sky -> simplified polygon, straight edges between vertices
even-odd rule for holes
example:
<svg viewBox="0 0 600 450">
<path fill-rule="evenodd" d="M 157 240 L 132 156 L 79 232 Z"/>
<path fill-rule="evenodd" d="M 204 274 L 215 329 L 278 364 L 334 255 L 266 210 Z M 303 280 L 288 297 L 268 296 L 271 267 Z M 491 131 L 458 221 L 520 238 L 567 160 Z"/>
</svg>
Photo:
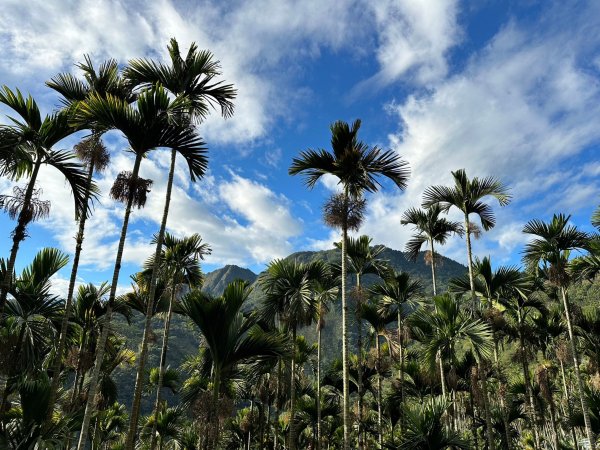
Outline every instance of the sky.
<svg viewBox="0 0 600 450">
<path fill-rule="evenodd" d="M 464 168 L 470 177 L 495 176 L 510 187 L 513 201 L 503 208 L 493 203 L 498 225 L 473 243 L 476 256 L 491 256 L 494 264 L 520 264 L 521 252 L 528 238 L 520 231 L 529 219 L 549 220 L 554 212 L 572 214 L 572 223 L 591 232 L 590 217 L 600 199 L 600 1 L 472 0 L 258 0 L 223 1 L 4 0 L 0 24 L 0 83 L 33 95 L 45 115 L 60 107 L 60 98 L 43 83 L 60 72 L 79 73 L 75 65 L 88 53 L 96 65 L 111 57 L 124 66 L 129 59 L 143 57 L 166 61 L 168 39 L 175 37 L 184 53 L 192 41 L 213 52 L 222 65 L 222 79 L 238 88 L 234 117 L 224 120 L 216 110 L 197 130 L 209 147 L 209 172 L 194 184 L 179 159 L 167 229 L 178 237 L 198 233 L 213 248 L 203 265 L 205 273 L 228 263 L 260 271 L 274 258 L 284 257 L 295 251 L 329 249 L 340 235 L 322 222 L 322 205 L 338 187 L 334 178 L 325 178 L 312 190 L 307 189 L 301 178 L 287 175 L 292 159 L 307 148 L 330 148 L 330 123 L 362 119 L 359 138 L 370 145 L 397 152 L 410 165 L 411 176 L 404 192 L 384 181 L 381 191 L 369 196 L 365 221 L 359 233 L 370 235 L 375 243 L 401 250 L 413 231 L 399 224 L 403 210 L 421 203 L 422 192 L 431 184 L 451 184 L 451 171 Z M 113 130 L 103 138 L 112 155 L 110 167 L 95 179 L 102 193 L 87 224 L 78 283 L 110 281 L 124 208 L 106 195 L 118 173 L 134 165 L 121 134 Z M 154 181 L 147 205 L 132 214 L 119 284 L 121 290 L 129 284 L 128 278 L 153 251 L 150 242 L 162 215 L 169 160 L 169 151 L 158 149 L 142 162 L 141 175 Z M 52 245 L 72 255 L 76 228 L 71 193 L 56 171 L 43 169 L 38 185 L 52 205 L 49 218 L 31 225 L 17 257 L 17 271 L 27 264 L 39 249 Z M 8 257 L 14 222 L 0 212 L 0 256 Z M 462 263 L 466 261 L 463 240 L 454 237 L 439 252 Z M 69 149 L 85 136 L 80 133 L 60 142 L 56 148 Z M 69 266 L 58 274 L 54 284 L 61 290 L 68 284 Z M 9 194 L 15 182 L 0 177 L 0 193 Z M 0 123 L 9 123 L 10 110 L 0 107 Z"/>
</svg>

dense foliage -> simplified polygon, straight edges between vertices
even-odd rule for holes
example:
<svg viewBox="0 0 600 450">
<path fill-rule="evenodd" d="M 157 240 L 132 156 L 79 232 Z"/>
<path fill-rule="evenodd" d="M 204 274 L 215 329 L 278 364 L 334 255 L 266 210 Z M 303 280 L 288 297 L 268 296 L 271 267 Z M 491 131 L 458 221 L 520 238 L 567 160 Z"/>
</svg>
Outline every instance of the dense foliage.
<svg viewBox="0 0 600 450">
<path fill-rule="evenodd" d="M 232 265 L 204 277 L 199 263 L 212 249 L 197 235 L 175 237 L 166 230 L 176 157 L 185 159 L 191 182 L 203 177 L 208 167 L 208 150 L 196 127 L 216 108 L 225 119 L 234 113 L 235 88 L 219 80 L 221 68 L 210 51 L 199 51 L 194 43 L 183 57 L 175 40 L 169 43 L 170 64 L 137 58 L 122 69 L 112 60 L 95 68 L 88 57 L 78 66 L 84 77 L 62 73 L 46 83 L 63 97 L 63 108 L 43 119 L 34 99 L 5 87 L 0 92 L 0 101 L 15 112 L 11 125 L 0 125 L 0 174 L 15 184 L 12 194 L 0 195 L 0 206 L 15 223 L 10 250 L 0 264 L 0 448 L 23 449 L 299 449 L 399 448 L 404 449 L 595 449 L 600 431 L 600 314 L 596 304 L 599 296 L 600 237 L 572 226 L 567 215 L 557 214 L 548 222 L 532 219 L 523 230 L 530 238 L 523 252 L 523 267 L 496 266 L 490 257 L 473 254 L 471 240 L 495 225 L 493 198 L 502 207 L 511 201 L 509 188 L 493 177 L 469 178 L 464 169 L 453 171 L 454 186 L 433 186 L 426 190 L 421 208 L 410 208 L 398 224 L 414 228 L 404 253 L 374 245 L 368 236 L 350 236 L 349 231 L 360 230 L 368 193 L 378 191 L 384 178 L 403 190 L 409 181 L 408 164 L 395 154 L 359 141 L 360 122 L 331 124 L 331 150 L 304 150 L 292 162 L 289 174 L 304 176 L 309 189 L 325 174 L 337 177 L 342 190 L 324 205 L 324 222 L 341 231 L 340 240 L 330 251 L 297 253 L 271 262 L 260 276 Z M 120 131 L 135 159 L 132 169 L 119 173 L 109 195 L 124 204 L 122 227 L 112 281 L 75 287 L 80 254 L 84 251 L 85 225 L 99 192 L 93 176 L 110 163 L 101 135 L 108 130 Z M 73 194 L 74 217 L 78 224 L 68 292 L 58 296 L 52 288 L 52 276 L 69 264 L 69 256 L 54 248 L 43 248 L 19 274 L 14 267 L 29 224 L 52 213 L 36 183 L 41 164 L 55 168 Z M 145 156 L 159 147 L 172 151 L 162 221 L 152 240 L 155 250 L 131 281 L 131 288 L 124 296 L 116 293 L 131 210 L 144 207 L 153 182 L 138 175 Z M 467 268 L 443 257 L 438 251 L 452 235 L 465 238 Z M 55 149 L 65 137 L 82 130 L 90 132 L 71 152 Z M 452 208 L 462 212 L 463 222 L 454 222 L 443 216 Z M 600 228 L 600 208 L 591 219 Z"/>
</svg>

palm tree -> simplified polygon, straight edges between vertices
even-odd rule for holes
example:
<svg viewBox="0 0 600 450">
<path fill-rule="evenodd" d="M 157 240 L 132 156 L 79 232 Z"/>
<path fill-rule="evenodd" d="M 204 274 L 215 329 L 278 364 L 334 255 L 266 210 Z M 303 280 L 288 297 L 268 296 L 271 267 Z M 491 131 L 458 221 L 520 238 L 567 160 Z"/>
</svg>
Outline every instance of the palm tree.
<svg viewBox="0 0 600 450">
<path fill-rule="evenodd" d="M 508 188 L 492 176 L 481 179 L 476 177 L 470 180 L 463 169 L 452 172 L 455 183 L 453 187 L 441 186 L 431 186 L 425 190 L 424 195 L 423 207 L 428 208 L 438 203 L 441 211 L 447 212 L 452 207 L 459 209 L 464 214 L 464 231 L 466 231 L 467 259 L 472 295 L 475 299 L 475 292 L 472 255 L 471 242 L 470 238 L 472 227 L 469 216 L 474 213 L 479 217 L 483 229 L 487 231 L 495 226 L 495 218 L 491 206 L 482 200 L 486 197 L 491 196 L 497 199 L 501 207 L 507 205 L 512 197 L 508 193 Z"/>
<path fill-rule="evenodd" d="M 88 208 L 85 201 L 88 190 L 87 177 L 81 166 L 73 161 L 74 155 L 70 152 L 62 150 L 53 150 L 54 146 L 62 140 L 76 131 L 68 122 L 68 113 L 64 111 L 48 115 L 43 120 L 37 104 L 31 96 L 25 98 L 19 90 L 14 92 L 5 86 L 0 91 L 0 102 L 11 108 L 19 115 L 20 119 L 11 118 L 15 125 L 10 126 L 2 126 L 0 136 L 7 141 L 0 145 L 17 146 L 15 152 L 26 159 L 15 164 L 4 161 L 0 165 L 10 170 L 9 177 L 18 177 L 26 173 L 30 177 L 25 189 L 15 186 L 12 196 L 0 196 L 0 209 L 6 210 L 10 217 L 17 220 L 17 224 L 11 235 L 13 242 L 7 264 L 7 268 L 0 286 L 0 316 L 3 312 L 20 243 L 27 237 L 26 231 L 28 224 L 49 214 L 50 206 L 49 202 L 40 199 L 41 190 L 35 188 L 41 165 L 53 167 L 64 176 L 72 191 L 75 204 L 75 218 L 88 214 Z M 90 191 L 93 196 L 96 192 L 96 186 L 91 186 Z"/>
<path fill-rule="evenodd" d="M 534 291 L 536 286 L 534 280 L 527 278 L 518 268 L 510 266 L 500 266 L 494 271 L 489 257 L 484 257 L 481 261 L 476 257 L 473 270 L 474 274 L 475 294 L 491 312 L 498 304 L 505 309 L 505 313 L 514 319 L 517 325 L 516 333 L 519 341 L 519 347 L 526 392 L 529 402 L 530 414 L 536 446 L 540 445 L 538 425 L 540 421 L 536 410 L 527 358 L 527 349 L 525 342 L 524 328 L 530 315 L 545 311 L 544 304 L 535 295 Z M 464 294 L 471 291 L 469 276 L 466 276 L 450 280 L 449 289 L 451 293 Z M 494 352 L 496 364 L 498 364 L 497 352 L 498 343 L 494 332 Z M 507 423 L 505 429 L 509 428 Z"/>
<path fill-rule="evenodd" d="M 292 348 L 290 386 L 290 419 L 289 446 L 292 450 L 296 449 L 296 431 L 295 416 L 296 398 L 295 391 L 297 374 L 296 373 L 296 344 L 298 327 L 311 325 L 319 317 L 318 304 L 314 295 L 315 289 L 315 283 L 330 276 L 327 265 L 320 261 L 305 264 L 292 260 L 279 259 L 271 262 L 259 281 L 265 294 L 260 314 L 268 321 L 272 323 L 277 316 L 291 335 Z"/>
<path fill-rule="evenodd" d="M 406 431 L 403 435 L 401 444 L 398 448 L 402 450 L 444 450 L 453 448 L 464 449 L 470 449 L 471 445 L 462 439 L 458 433 L 443 426 L 443 422 L 442 418 L 450 405 L 449 401 L 444 397 L 434 397 L 423 403 L 410 406 L 406 405 L 403 409 L 407 424 Z"/>
<path fill-rule="evenodd" d="M 11 363 L 7 371 L 8 379 L 4 390 L 0 407 L 0 411 L 4 411 L 10 394 L 10 390 L 15 380 L 10 380 L 14 375 L 35 372 L 39 367 L 41 361 L 51 347 L 53 336 L 56 332 L 55 323 L 58 319 L 63 304 L 61 299 L 50 292 L 51 286 L 50 278 L 54 275 L 68 263 L 68 257 L 57 249 L 51 248 L 44 248 L 37 253 L 30 265 L 24 268 L 20 276 L 16 277 L 9 290 L 11 297 L 7 301 L 5 312 L 5 320 L 8 333 L 17 336 L 12 349 L 5 342 L 3 350 L 11 355 L 5 359 Z"/>
<path fill-rule="evenodd" d="M 404 335 L 404 319 L 415 309 L 416 303 L 416 298 L 422 294 L 423 288 L 419 279 L 411 279 L 409 274 L 405 272 L 390 274 L 384 281 L 371 287 L 370 291 L 372 294 L 381 298 L 381 306 L 388 309 L 389 313 L 396 316 L 397 320 L 397 330 L 399 371 L 398 376 L 401 403 L 404 401 L 404 347 L 403 343 Z"/>
<path fill-rule="evenodd" d="M 342 231 L 341 279 L 342 299 L 342 336 L 343 386 L 344 450 L 348 450 L 350 443 L 349 385 L 348 384 L 348 338 L 346 290 L 346 247 L 348 231 L 353 224 L 357 229 L 360 221 L 353 223 L 349 221 L 352 201 L 360 198 L 363 192 L 376 192 L 380 186 L 379 177 L 391 179 L 399 189 L 405 189 L 409 174 L 407 163 L 392 151 L 383 151 L 377 147 L 369 147 L 366 143 L 359 141 L 357 136 L 361 123 L 358 119 L 351 125 L 342 121 L 334 122 L 330 127 L 332 135 L 331 141 L 332 153 L 323 149 L 302 151 L 298 157 L 294 158 L 289 170 L 290 175 L 305 174 L 307 186 L 312 189 L 323 175 L 328 174 L 337 177 L 342 188 L 340 203 L 342 216 L 339 225 Z"/>
<path fill-rule="evenodd" d="M 93 407 L 91 399 L 94 395 L 101 365 L 111 317 L 111 310 L 115 297 L 123 252 L 131 210 L 138 194 L 147 192 L 148 182 L 138 177 L 141 160 L 153 149 L 161 147 L 174 148 L 186 158 L 192 179 L 203 175 L 207 166 L 203 142 L 191 127 L 174 125 L 170 118 L 188 105 L 181 99 L 170 100 L 166 91 L 161 86 L 140 93 L 134 106 L 124 100 L 108 94 L 104 97 L 92 92 L 84 102 L 78 104 L 73 119 L 75 123 L 88 123 L 92 121 L 98 126 L 117 128 L 123 133 L 130 146 L 130 151 L 135 154 L 134 168 L 130 174 L 122 173 L 113 187 L 112 194 L 114 198 L 124 199 L 126 204 L 109 297 L 105 328 L 101 335 L 90 387 L 90 395 L 85 412 L 77 450 L 83 450 L 86 440 Z M 139 205 L 146 200 L 142 194 Z"/>
<path fill-rule="evenodd" d="M 380 255 L 385 249 L 384 245 L 371 246 L 372 240 L 369 236 L 363 235 L 357 238 L 349 237 L 347 244 L 347 272 L 351 273 L 356 275 L 356 316 L 358 335 L 357 339 L 358 355 L 358 363 L 361 367 L 363 363 L 362 322 L 360 316 L 361 310 L 361 306 L 364 300 L 361 281 L 363 275 L 370 274 L 374 274 L 383 277 L 389 271 L 388 262 L 380 259 Z M 357 420 L 358 424 L 358 429 L 359 449 L 363 449 L 362 416 L 364 390 L 362 384 L 362 370 L 358 370 L 358 416 Z M 335 242 L 335 247 L 341 249 L 341 242 Z"/>
<path fill-rule="evenodd" d="M 216 409 L 220 395 L 226 382 L 239 378 L 244 364 L 251 364 L 255 367 L 259 364 L 272 361 L 288 355 L 287 341 L 278 333 L 262 328 L 256 315 L 244 314 L 242 310 L 251 291 L 246 282 L 236 281 L 226 287 L 222 296 L 214 298 L 198 290 L 193 290 L 181 299 L 181 311 L 198 326 L 204 338 L 208 350 L 205 354 L 208 364 L 204 364 L 212 381 L 212 422 L 216 430 L 209 443 L 215 448 L 218 442 L 218 420 Z"/>
<path fill-rule="evenodd" d="M 191 44 L 185 59 L 181 56 L 178 43 L 175 39 L 171 39 L 168 49 L 171 61 L 170 66 L 145 59 L 135 59 L 129 62 L 124 74 L 131 84 L 143 90 L 156 85 L 161 85 L 176 97 L 185 99 L 187 104 L 173 120 L 183 126 L 192 128 L 192 122 L 201 122 L 208 116 L 211 106 L 220 106 L 222 117 L 227 118 L 233 114 L 234 108 L 232 101 L 236 96 L 236 91 L 231 84 L 215 81 L 215 77 L 221 76 L 220 64 L 209 50 L 199 51 L 195 43 Z M 126 450 L 133 450 L 133 443 L 136 431 L 142 392 L 144 369 L 147 357 L 148 342 L 151 330 L 151 322 L 149 316 L 147 316 L 137 370 L 130 424 L 126 445 Z M 161 251 L 166 227 L 177 153 L 179 149 L 172 147 L 171 152 L 171 161 L 163 217 L 156 241 L 154 260 L 156 262 Z M 151 288 L 158 275 L 159 266 L 155 265 L 152 269 Z M 200 173 L 191 172 L 192 181 L 203 176 L 204 170 Z M 201 163 L 206 164 L 206 159 Z"/>
<path fill-rule="evenodd" d="M 165 371 L 170 325 L 177 294 L 186 287 L 191 288 L 200 288 L 203 280 L 199 259 L 204 259 L 204 256 L 211 253 L 210 245 L 202 242 L 202 238 L 197 234 L 183 238 L 177 238 L 166 232 L 160 259 L 159 265 L 163 278 L 169 278 L 170 293 L 167 314 L 164 325 L 162 345 L 158 374 L 158 380 L 155 404 L 155 413 L 151 437 L 151 449 L 156 446 L 156 427 L 159 422 L 159 412 L 161 400 L 161 391 Z M 151 259 L 146 265 L 149 271 L 156 265 Z"/>
<path fill-rule="evenodd" d="M 462 236 L 464 232 L 463 227 L 459 223 L 440 217 L 443 208 L 438 204 L 433 204 L 426 210 L 411 208 L 404 212 L 401 221 L 402 225 L 412 224 L 416 232 L 407 243 L 405 247 L 405 253 L 410 261 L 416 261 L 417 257 L 424 243 L 429 243 L 430 259 L 432 274 L 433 296 L 437 295 L 436 276 L 435 268 L 436 258 L 436 254 L 434 248 L 434 243 L 444 245 L 452 233 Z"/>
<path fill-rule="evenodd" d="M 83 62 L 76 65 L 83 73 L 83 81 L 70 73 L 59 74 L 45 84 L 61 94 L 63 102 L 67 110 L 72 110 L 79 102 L 83 101 L 93 92 L 103 96 L 111 94 L 128 101 L 134 101 L 130 90 L 120 76 L 117 61 L 113 59 L 106 61 L 96 70 L 89 56 L 85 54 Z M 84 237 L 87 214 L 82 214 L 79 218 L 78 230 L 75 239 L 76 243 L 63 318 L 53 368 L 53 375 L 48 414 L 49 421 L 59 384 L 59 375 L 66 345 L 67 326 L 70 317 L 75 284 Z M 87 168 L 87 181 L 84 199 L 84 205 L 87 210 L 92 186 L 92 179 L 94 172 L 101 173 L 108 165 L 110 161 L 109 154 L 101 139 L 103 129 L 92 129 L 92 135 L 73 147 L 77 155 Z"/>
<path fill-rule="evenodd" d="M 511 197 L 508 193 L 508 188 L 492 176 L 481 179 L 476 177 L 470 180 L 463 169 L 452 172 L 454 180 L 454 187 L 440 186 L 431 186 L 424 191 L 423 207 L 429 207 L 439 203 L 442 210 L 447 212 L 453 206 L 460 210 L 464 216 L 464 229 L 466 233 L 467 259 L 471 289 L 473 314 L 475 311 L 475 290 L 471 242 L 471 235 L 473 228 L 469 218 L 470 214 L 475 214 L 479 217 L 483 229 L 487 231 L 495 226 L 495 218 L 491 206 L 483 201 L 484 197 L 492 196 L 499 202 L 500 206 L 506 206 L 510 201 Z M 491 450 L 495 448 L 492 435 L 492 427 L 487 388 L 484 369 L 479 371 L 485 377 L 482 379 L 488 444 Z"/>
<path fill-rule="evenodd" d="M 382 417 L 382 385 L 380 336 L 384 333 L 387 325 L 395 320 L 395 315 L 389 313 L 387 309 L 381 304 L 381 299 L 369 303 L 361 304 L 360 317 L 368 323 L 372 327 L 375 339 L 376 353 L 377 390 L 377 410 L 378 418 L 377 422 L 378 434 L 378 440 L 379 448 L 383 448 Z"/>
<path fill-rule="evenodd" d="M 449 363 L 451 368 L 458 366 L 458 357 L 459 351 L 471 351 L 477 360 L 488 358 L 493 351 L 492 334 L 489 325 L 479 319 L 474 319 L 464 312 L 460 300 L 452 298 L 449 294 L 441 295 L 433 298 L 435 311 L 423 306 L 412 313 L 409 319 L 416 337 L 424 346 L 422 360 L 435 372 L 435 365 L 439 364 L 441 388 L 443 397 L 446 398 L 445 363 Z"/>
<path fill-rule="evenodd" d="M 538 219 L 531 220 L 525 225 L 523 232 L 534 237 L 525 247 L 523 259 L 529 269 L 536 272 L 542 272 L 550 284 L 558 288 L 561 293 L 575 371 L 587 436 L 590 442 L 591 450 L 595 449 L 594 433 L 591 427 L 589 413 L 585 398 L 585 392 L 579 366 L 579 355 L 575 341 L 570 305 L 567 295 L 567 289 L 572 281 L 568 273 L 569 259 L 572 251 L 589 249 L 590 235 L 569 224 L 570 217 L 563 214 L 555 214 L 550 222 L 546 223 Z"/>
</svg>

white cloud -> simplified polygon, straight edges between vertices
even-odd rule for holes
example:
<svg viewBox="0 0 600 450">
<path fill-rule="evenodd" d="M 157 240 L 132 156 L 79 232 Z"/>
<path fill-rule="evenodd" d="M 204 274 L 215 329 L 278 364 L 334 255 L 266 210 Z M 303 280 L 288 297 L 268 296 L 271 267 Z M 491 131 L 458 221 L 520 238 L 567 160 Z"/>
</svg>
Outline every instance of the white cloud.
<svg viewBox="0 0 600 450">
<path fill-rule="evenodd" d="M 458 23 L 459 5 L 457 0 L 442 0 L 438 1 L 420 0 L 384 0 L 376 2 L 366 2 L 365 6 L 373 14 L 378 32 L 379 43 L 376 53 L 380 68 L 379 72 L 356 86 L 351 94 L 353 98 L 367 91 L 378 89 L 398 80 L 408 74 L 410 79 L 417 85 L 431 85 L 446 76 L 448 69 L 447 52 L 461 40 L 461 30 Z"/>
<path fill-rule="evenodd" d="M 393 106 L 398 114 L 401 132 L 390 137 L 391 145 L 410 162 L 413 175 L 405 194 L 377 195 L 371 200 L 364 231 L 374 236 L 375 240 L 399 247 L 406 241 L 407 233 L 399 228 L 400 213 L 408 207 L 420 204 L 422 192 L 429 184 L 451 184 L 451 170 L 465 168 L 469 177 L 495 175 L 513 188 L 514 204 L 501 209 L 494 205 L 498 218 L 498 228 L 477 244 L 483 252 L 494 249 L 499 258 L 505 258 L 521 241 L 517 236 L 517 217 L 527 211 L 527 217 L 537 214 L 545 215 L 558 209 L 577 209 L 589 204 L 591 198 L 598 194 L 599 184 L 589 178 L 581 183 L 577 182 L 577 170 L 566 170 L 562 165 L 600 140 L 600 78 L 579 64 L 590 48 L 599 45 L 585 30 L 593 22 L 597 23 L 599 9 L 597 4 L 576 13 L 555 11 L 541 31 L 525 33 L 517 23 L 511 23 L 499 32 L 486 48 L 471 58 L 464 71 L 436 84 L 432 91 L 423 95 L 413 95 L 404 102 Z M 588 166 L 588 172 L 594 173 L 594 166 Z"/>
</svg>

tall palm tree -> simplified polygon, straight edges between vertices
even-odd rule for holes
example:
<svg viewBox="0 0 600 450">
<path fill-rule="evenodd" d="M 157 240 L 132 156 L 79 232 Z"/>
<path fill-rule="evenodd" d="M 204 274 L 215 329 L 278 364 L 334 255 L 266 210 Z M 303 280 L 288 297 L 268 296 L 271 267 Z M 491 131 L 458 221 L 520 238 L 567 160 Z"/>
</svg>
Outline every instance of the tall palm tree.
<svg viewBox="0 0 600 450">
<path fill-rule="evenodd" d="M 475 291 L 472 256 L 471 235 L 473 227 L 469 217 L 473 213 L 479 217 L 483 229 L 487 231 L 495 226 L 495 218 L 491 206 L 483 201 L 484 198 L 490 196 L 495 198 L 502 207 L 510 202 L 511 197 L 508 193 L 508 188 L 492 176 L 481 179 L 476 177 L 470 180 L 463 169 L 452 172 L 454 187 L 440 186 L 431 186 L 424 191 L 423 207 L 429 207 L 439 203 L 442 210 L 447 212 L 451 207 L 456 207 L 464 214 L 464 228 L 466 235 L 467 259 L 471 289 L 473 314 L 475 311 Z M 490 449 L 494 450 L 495 446 L 492 435 L 492 425 L 489 407 L 487 384 L 484 370 L 479 370 L 482 375 L 484 405 L 485 409 L 487 438 Z"/>
<path fill-rule="evenodd" d="M 184 60 L 181 55 L 177 41 L 171 38 L 168 48 L 171 64 L 167 65 L 146 59 L 135 59 L 130 61 L 124 73 L 130 84 L 140 89 L 148 89 L 155 85 L 161 85 L 174 96 L 186 99 L 187 104 L 173 120 L 182 126 L 191 127 L 194 122 L 199 123 L 207 117 L 211 107 L 220 107 L 222 116 L 226 119 L 233 114 L 234 106 L 232 100 L 237 96 L 233 85 L 214 80 L 221 74 L 219 61 L 214 59 L 214 55 L 209 50 L 199 51 L 195 43 L 191 44 Z M 143 385 L 144 368 L 146 363 L 148 343 L 151 330 L 151 322 L 147 315 L 138 365 L 131 416 L 126 445 L 126 450 L 133 450 L 133 444 L 136 431 Z M 156 241 L 154 260 L 158 262 L 158 256 L 161 251 L 166 227 L 177 153 L 178 149 L 171 148 L 171 161 L 163 216 Z M 156 264 L 152 269 L 151 288 L 158 275 L 159 268 Z M 191 173 L 192 181 L 204 175 Z"/>
<path fill-rule="evenodd" d="M 579 355 L 575 340 L 571 315 L 571 309 L 567 294 L 567 289 L 571 283 L 571 278 L 568 271 L 570 257 L 572 251 L 589 249 L 590 237 L 588 233 L 578 230 L 576 226 L 569 224 L 570 216 L 562 214 L 555 214 L 550 222 L 546 223 L 538 219 L 531 220 L 525 225 L 523 232 L 534 237 L 525 247 L 523 259 L 529 269 L 536 272 L 542 272 L 549 282 L 554 286 L 559 289 L 562 299 L 569 337 L 574 365 L 575 374 L 580 397 L 586 432 L 592 450 L 595 450 L 595 438 L 591 426 L 588 407 L 585 398 L 585 392 L 579 366 Z"/>
<path fill-rule="evenodd" d="M 122 174 L 117 180 L 117 185 L 113 187 L 113 197 L 125 199 L 126 203 L 122 228 L 116 258 L 108 304 L 105 327 L 101 336 L 90 386 L 90 396 L 87 403 L 79 439 L 78 450 L 83 450 L 87 437 L 93 406 L 92 399 L 94 395 L 102 361 L 111 317 L 111 308 L 115 298 L 125 240 L 127 233 L 129 219 L 136 195 L 147 190 L 147 184 L 138 175 L 142 159 L 152 150 L 160 147 L 175 148 L 186 159 L 192 179 L 203 175 L 207 166 L 204 144 L 193 129 L 188 126 L 182 126 L 172 123 L 171 117 L 187 106 L 187 102 L 181 99 L 170 100 L 167 92 L 161 86 L 140 93 L 134 105 L 109 94 L 103 97 L 94 92 L 83 102 L 78 104 L 73 118 L 73 122 L 89 124 L 92 120 L 96 125 L 120 130 L 126 138 L 135 157 L 133 169 L 130 174 Z"/>
<path fill-rule="evenodd" d="M 236 281 L 226 287 L 222 296 L 214 298 L 198 290 L 193 290 L 181 299 L 181 311 L 197 325 L 205 340 L 208 350 L 204 356 L 209 360 L 202 366 L 208 368 L 208 375 L 212 381 L 212 424 L 218 429 L 216 410 L 219 398 L 226 382 L 239 378 L 243 364 L 258 364 L 288 356 L 287 340 L 278 333 L 266 330 L 260 325 L 258 317 L 252 314 L 244 314 L 242 310 L 251 291 L 246 282 Z M 215 448 L 218 442 L 218 432 L 217 430 L 209 443 Z"/>
<path fill-rule="evenodd" d="M 423 244 L 428 243 L 430 250 L 430 261 L 432 276 L 433 296 L 437 295 L 436 276 L 435 266 L 436 264 L 436 255 L 434 247 L 434 243 L 444 245 L 452 233 L 463 236 L 464 230 L 460 223 L 456 222 L 440 217 L 443 208 L 438 204 L 434 204 L 425 210 L 415 208 L 411 208 L 404 212 L 401 221 L 402 225 L 410 224 L 414 226 L 415 233 L 407 243 L 405 247 L 405 252 L 409 260 L 416 261 Z"/>
<path fill-rule="evenodd" d="M 68 111 L 76 107 L 77 103 L 83 101 L 93 92 L 103 96 L 110 94 L 129 101 L 133 101 L 133 96 L 130 90 L 123 80 L 120 75 L 117 61 L 113 59 L 108 60 L 101 64 L 96 71 L 89 55 L 84 55 L 84 62 L 77 64 L 83 75 L 83 80 L 70 73 L 59 74 L 45 84 L 61 94 L 63 103 Z M 82 214 L 79 218 L 78 230 L 75 238 L 76 244 L 62 323 L 53 368 L 53 373 L 47 421 L 49 421 L 59 384 L 59 376 L 66 345 L 66 338 L 68 322 L 70 318 L 73 297 L 84 237 L 87 214 Z M 84 198 L 84 205 L 86 209 L 90 198 L 93 173 L 101 173 L 108 165 L 110 161 L 109 154 L 101 139 L 103 129 L 92 129 L 92 135 L 73 147 L 77 155 L 87 168 L 87 183 Z"/>
<path fill-rule="evenodd" d="M 349 237 L 347 244 L 347 272 L 356 275 L 355 295 L 356 299 L 356 317 L 358 336 L 357 335 L 358 361 L 358 365 L 362 367 L 363 361 L 363 336 L 362 321 L 360 315 L 362 310 L 361 306 L 364 300 L 363 286 L 361 282 L 363 275 L 370 274 L 378 275 L 383 278 L 390 270 L 387 261 L 381 260 L 380 255 L 385 249 L 384 245 L 372 246 L 372 238 L 363 235 L 357 238 Z M 359 367 L 358 374 L 358 431 L 359 449 L 363 448 L 362 437 L 363 439 L 362 424 L 363 400 L 364 392 L 362 380 L 362 371 Z M 335 247 L 341 249 L 341 242 L 335 242 Z"/>
<path fill-rule="evenodd" d="M 156 427 L 159 421 L 158 413 L 160 409 L 163 380 L 165 372 L 170 325 L 176 298 L 186 287 L 192 289 L 201 287 L 203 280 L 199 260 L 211 253 L 210 245 L 203 243 L 199 233 L 183 238 L 177 238 L 166 232 L 160 259 L 159 265 L 163 278 L 167 278 L 170 293 L 167 314 L 165 319 L 161 349 L 155 406 L 154 421 L 152 425 L 151 448 L 156 447 Z M 147 270 L 151 270 L 155 265 L 155 261 L 151 260 L 146 263 Z"/>
<path fill-rule="evenodd" d="M 21 118 L 11 118 L 14 125 L 0 127 L 0 136 L 8 140 L 2 145 L 17 146 L 17 152 L 26 159 L 17 164 L 8 164 L 11 177 L 27 174 L 29 178 L 26 188 L 14 187 L 14 196 L 0 196 L 0 209 L 6 210 L 10 217 L 17 220 L 17 224 L 11 235 L 13 241 L 7 263 L 7 268 L 0 286 L 0 316 L 4 308 L 20 243 L 27 237 L 26 231 L 28 224 L 49 214 L 50 203 L 39 198 L 41 191 L 35 188 L 41 165 L 53 167 L 62 174 L 72 190 L 75 206 L 75 217 L 88 214 L 88 209 L 85 201 L 88 184 L 86 174 L 78 163 L 74 162 L 75 155 L 68 151 L 52 149 L 56 144 L 77 130 L 68 123 L 69 114 L 63 111 L 42 117 L 37 104 L 30 94 L 26 99 L 19 90 L 14 92 L 5 86 L 0 91 L 0 102 L 8 106 L 18 114 Z M 92 186 L 90 190 L 93 196 L 96 192 L 96 187 Z M 4 160 L 2 166 L 7 167 Z"/>
<path fill-rule="evenodd" d="M 272 322 L 277 316 L 291 335 L 291 344 L 292 348 L 290 386 L 290 419 L 289 446 L 291 450 L 296 450 L 296 437 L 295 410 L 296 406 L 296 352 L 297 329 L 302 326 L 308 326 L 319 318 L 318 303 L 315 297 L 315 283 L 330 276 L 327 265 L 321 261 L 317 261 L 305 264 L 292 260 L 281 259 L 271 262 L 259 281 L 265 294 L 261 308 L 261 313 L 265 319 Z"/>
<path fill-rule="evenodd" d="M 377 147 L 371 147 L 358 139 L 358 133 L 361 123 L 358 119 L 351 125 L 342 121 L 334 122 L 330 127 L 332 136 L 331 141 L 332 152 L 323 149 L 302 151 L 298 157 L 294 158 L 289 170 L 290 175 L 305 174 L 307 186 L 312 189 L 323 175 L 327 174 L 335 176 L 342 188 L 341 201 L 342 218 L 340 225 L 342 233 L 341 279 L 342 299 L 342 336 L 343 386 L 344 450 L 348 450 L 350 443 L 350 421 L 348 371 L 348 338 L 346 288 L 346 247 L 348 230 L 352 223 L 348 220 L 352 200 L 356 200 L 365 192 L 376 192 L 380 185 L 379 178 L 388 178 L 400 189 L 405 189 L 409 174 L 408 165 L 393 151 L 383 151 Z"/>
<path fill-rule="evenodd" d="M 361 304 L 361 319 L 366 321 L 372 327 L 375 340 L 376 354 L 377 390 L 377 416 L 378 442 L 379 448 L 383 448 L 382 415 L 382 389 L 381 358 L 380 337 L 385 331 L 387 325 L 391 323 L 395 320 L 395 314 L 390 314 L 388 310 L 381 304 L 381 299 L 377 299 L 370 303 Z"/>
<path fill-rule="evenodd" d="M 407 272 L 394 273 L 387 276 L 383 283 L 376 284 L 370 288 L 370 292 L 374 295 L 381 298 L 380 305 L 388 310 L 391 315 L 395 315 L 397 322 L 398 356 L 399 368 L 398 376 L 400 396 L 401 403 L 404 401 L 404 332 L 404 322 L 406 318 L 416 307 L 416 301 L 423 291 L 423 287 L 419 279 L 412 279 Z"/>
</svg>

